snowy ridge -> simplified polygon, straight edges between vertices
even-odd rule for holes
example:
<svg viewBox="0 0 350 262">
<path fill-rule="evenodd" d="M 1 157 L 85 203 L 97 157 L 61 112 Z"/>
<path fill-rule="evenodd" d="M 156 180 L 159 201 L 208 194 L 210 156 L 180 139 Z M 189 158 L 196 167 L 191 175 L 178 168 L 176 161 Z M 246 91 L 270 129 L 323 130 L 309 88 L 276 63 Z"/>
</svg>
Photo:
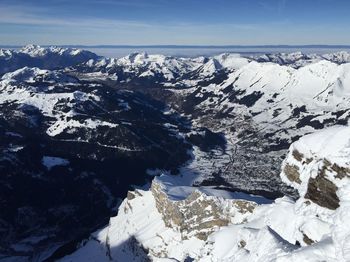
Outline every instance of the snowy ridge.
<svg viewBox="0 0 350 262">
<path fill-rule="evenodd" d="M 252 62 L 229 74 L 228 79 L 221 84 L 202 87 L 199 91 L 202 95 L 208 97 L 196 106 L 204 110 L 209 107 L 221 112 L 237 109 L 237 104 L 245 105 L 246 112 L 250 114 L 255 122 L 267 131 L 274 132 L 282 129 L 292 133 L 288 135 L 277 133 L 283 137 L 290 137 L 309 132 L 313 128 L 320 129 L 328 121 L 332 121 L 335 112 L 341 112 L 338 119 L 347 119 L 349 114 L 347 110 L 350 102 L 350 64 L 338 65 L 328 61 L 320 61 L 298 69 L 271 63 L 262 63 Z M 309 120 L 305 121 L 307 115 Z"/>
<path fill-rule="evenodd" d="M 252 56 L 244 57 L 238 54 L 225 53 L 212 57 L 185 58 L 160 55 L 149 55 L 146 53 L 134 53 L 119 59 L 112 58 L 110 59 L 103 58 L 90 60 L 84 64 L 77 67 L 77 71 L 89 73 L 99 73 L 105 77 L 108 76 L 113 78 L 119 82 L 133 82 L 139 78 L 146 78 L 150 80 L 155 84 L 160 84 L 167 87 L 171 86 L 180 87 L 190 87 L 204 80 L 211 79 L 220 72 L 224 71 L 231 72 L 240 68 L 252 61 L 263 62 L 268 62 L 281 65 L 285 65 L 294 68 L 298 68 L 321 61 L 328 61 L 339 64 L 350 63 L 350 54 L 344 51 L 336 53 L 320 55 L 316 54 L 305 54 L 301 52 L 291 53 L 267 54 L 260 56 Z"/>
<path fill-rule="evenodd" d="M 17 53 L 20 53 L 27 54 L 32 57 L 41 57 L 46 56 L 49 54 L 55 54 L 63 56 L 76 56 L 86 51 L 80 50 L 82 49 L 63 48 L 61 47 L 51 46 L 47 48 L 41 47 L 37 45 L 27 45 L 19 50 Z"/>
<path fill-rule="evenodd" d="M 164 215 L 157 205 L 160 195 L 155 191 L 131 191 L 120 207 L 118 216 L 111 219 L 109 226 L 94 234 L 93 238 L 85 244 L 75 253 L 62 259 L 61 261 L 83 261 L 88 257 L 93 261 L 116 261 L 121 258 L 131 261 L 144 261 L 148 258 L 154 261 L 183 261 L 188 258 L 197 261 L 320 261 L 349 261 L 350 257 L 349 239 L 350 233 L 347 222 L 350 217 L 349 209 L 350 205 L 350 164 L 349 159 L 350 127 L 334 127 L 302 138 L 291 146 L 289 154 L 283 165 L 282 177 L 286 181 L 299 189 L 300 197 L 296 202 L 286 197 L 277 199 L 272 203 L 255 203 L 255 207 L 245 213 L 243 220 L 231 221 L 226 225 L 219 225 L 206 239 L 201 239 L 195 236 L 184 237 L 179 228 L 168 223 L 164 219 Z M 300 189 L 314 190 L 313 176 L 322 176 L 336 185 L 336 195 L 340 200 L 338 208 L 319 206 L 317 198 L 311 198 Z M 285 171 L 285 166 L 298 162 L 301 171 L 300 184 L 291 183 Z M 167 192 L 174 190 L 179 194 L 184 191 L 176 185 L 172 188 L 169 180 L 163 177 L 152 182 L 164 193 L 161 188 L 167 187 Z M 193 199 L 193 193 L 185 199 L 206 203 L 211 197 L 207 194 L 199 194 Z M 216 197 L 228 210 L 232 209 L 231 202 L 239 201 L 239 198 L 229 198 Z M 322 186 L 322 182 L 315 184 L 319 191 L 329 190 L 333 188 Z M 313 141 L 319 141 L 322 146 L 313 151 Z M 237 218 L 237 213 L 232 212 L 231 219 Z M 327 165 L 326 171 L 319 165 L 323 163 Z M 332 192 L 326 191 L 322 195 L 332 195 Z M 174 206 L 180 200 L 171 200 Z M 161 185 L 164 178 L 167 185 Z M 213 202 L 208 202 L 209 206 L 213 207 Z M 328 164 L 325 157 L 333 164 Z M 181 210 L 186 213 L 185 209 Z"/>
<path fill-rule="evenodd" d="M 295 68 L 303 67 L 303 66 L 323 60 L 325 60 L 339 64 L 348 63 L 350 62 L 350 53 L 343 51 L 327 54 L 305 54 L 301 52 L 288 53 L 266 54 L 259 56 L 252 56 L 251 58 L 259 62 L 271 62 L 276 63 L 282 65 L 288 65 Z"/>
<path fill-rule="evenodd" d="M 4 74 L 1 78 L 1 82 L 2 86 L 19 84 L 23 82 L 32 83 L 44 82 L 54 84 L 76 83 L 78 80 L 72 77 L 66 75 L 57 71 L 43 70 L 35 67 L 31 68 L 25 67 L 9 73 Z"/>
<path fill-rule="evenodd" d="M 88 61 L 90 59 L 96 59 L 98 56 L 91 52 L 84 50 L 69 48 L 53 47 L 42 47 L 34 45 L 28 45 L 18 50 L 12 50 L 0 49 L 0 75 L 9 72 L 25 67 L 38 67 L 42 69 L 56 69 L 74 65 Z"/>
<path fill-rule="evenodd" d="M 283 100 L 285 104 L 290 103 L 294 106 L 301 106 L 306 105 L 308 109 L 323 108 L 325 109 L 345 106 L 350 96 L 350 64 L 339 65 L 326 61 L 321 61 L 296 70 L 289 67 L 281 66 L 273 64 L 262 64 L 254 62 L 230 75 L 228 84 L 233 84 L 236 90 L 244 90 L 246 94 L 257 92 L 263 92 L 263 98 L 257 101 L 253 106 L 256 113 L 262 110 L 262 103 L 267 104 L 268 97 L 280 104 Z M 272 98 L 277 92 L 277 99 Z"/>
<path fill-rule="evenodd" d="M 327 107 L 331 108 L 340 104 L 345 100 L 349 99 L 350 91 L 350 64 L 339 65 L 326 61 L 321 61 L 298 69 L 294 69 L 286 66 L 281 66 L 274 64 L 267 64 L 252 62 L 246 66 L 229 75 L 229 79 L 220 87 L 223 88 L 233 84 L 235 89 L 245 91 L 246 94 L 259 91 L 263 93 L 263 103 L 266 103 L 267 97 L 273 99 L 273 95 L 277 93 L 278 99 L 274 99 L 278 101 L 287 99 L 294 105 L 300 106 L 307 105 L 311 110 L 313 107 Z M 256 111 L 260 110 L 257 107 Z M 311 104 L 307 103 L 313 101 Z"/>
<path fill-rule="evenodd" d="M 212 78 L 218 72 L 224 70 L 232 71 L 241 67 L 250 61 L 237 54 L 224 54 L 214 57 L 208 58 L 204 57 L 190 58 L 183 58 L 160 55 L 149 55 L 145 53 L 135 53 L 118 59 L 108 59 L 104 58 L 95 60 L 90 60 L 84 64 L 77 66 L 77 72 L 96 73 L 100 73 L 104 78 L 106 74 L 115 80 L 122 83 L 127 82 L 140 81 L 140 79 L 148 79 L 155 83 L 166 85 L 171 84 L 179 86 L 187 86 L 192 85 L 203 79 Z M 192 82 L 188 80 L 195 80 Z"/>
<path fill-rule="evenodd" d="M 19 69 L 13 72 L 3 75 L 0 82 L 1 91 L 0 100 L 0 104 L 11 102 L 33 106 L 39 109 L 44 115 L 48 116 L 57 117 L 57 119 L 62 119 L 63 115 L 58 115 L 54 108 L 57 103 L 62 100 L 80 102 L 88 100 L 90 98 L 99 99 L 95 96 L 78 91 L 74 92 L 65 92 L 59 88 L 66 86 L 73 86 L 78 83 L 77 79 L 55 71 L 44 70 L 37 68 L 32 68 L 24 67 L 26 68 Z"/>
</svg>

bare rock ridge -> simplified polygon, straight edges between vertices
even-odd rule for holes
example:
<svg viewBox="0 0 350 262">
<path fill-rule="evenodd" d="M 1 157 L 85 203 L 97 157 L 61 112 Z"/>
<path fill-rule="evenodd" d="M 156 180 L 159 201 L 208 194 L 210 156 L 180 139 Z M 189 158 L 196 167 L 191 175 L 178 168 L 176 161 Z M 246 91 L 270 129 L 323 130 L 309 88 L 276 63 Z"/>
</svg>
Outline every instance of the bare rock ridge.
<svg viewBox="0 0 350 262">
<path fill-rule="evenodd" d="M 215 196 L 209 196 L 199 190 L 194 190 L 185 198 L 181 200 L 174 200 L 170 198 L 164 190 L 164 186 L 158 179 L 154 179 L 152 183 L 151 190 L 155 200 L 157 209 L 162 216 L 164 222 L 168 227 L 175 228 L 181 232 L 183 239 L 193 235 L 202 240 L 206 240 L 208 236 L 219 228 L 230 224 L 237 213 L 242 217 L 253 212 L 256 205 L 256 202 L 238 199 L 228 200 Z"/>
<path fill-rule="evenodd" d="M 327 150 L 330 146 L 326 147 L 326 149 L 322 148 L 317 144 L 307 150 L 304 149 L 305 145 L 302 143 L 310 143 L 307 138 L 310 136 L 306 136 L 305 138 L 297 142 L 292 145 L 292 150 L 289 154 L 284 164 L 283 168 L 282 177 L 284 177 L 286 182 L 293 186 L 307 199 L 320 206 L 333 210 L 337 209 L 340 205 L 340 200 L 338 195 L 339 185 L 345 179 L 350 178 L 350 170 L 348 162 L 337 162 L 339 157 L 332 155 L 333 148 L 330 148 L 328 152 Z M 331 138 L 339 136 L 347 136 L 348 129 L 344 129 L 337 127 L 339 128 L 332 128 L 327 131 L 323 131 L 323 133 Z M 339 146 L 335 140 L 334 147 Z M 320 142 L 315 140 L 315 144 Z M 342 149 L 341 153 L 347 149 Z M 338 138 L 336 139 L 340 140 L 343 138 Z M 300 153 L 302 149 L 304 153 Z M 327 141 L 322 142 L 327 143 Z"/>
</svg>

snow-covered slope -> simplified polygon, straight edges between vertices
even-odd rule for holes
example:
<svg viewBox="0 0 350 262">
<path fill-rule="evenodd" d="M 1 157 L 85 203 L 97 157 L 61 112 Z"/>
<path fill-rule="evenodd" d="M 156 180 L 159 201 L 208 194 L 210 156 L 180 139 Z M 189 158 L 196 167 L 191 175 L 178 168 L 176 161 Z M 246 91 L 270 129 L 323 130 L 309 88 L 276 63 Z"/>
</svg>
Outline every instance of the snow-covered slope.
<svg viewBox="0 0 350 262">
<path fill-rule="evenodd" d="M 350 204 L 350 127 L 333 127 L 302 138 L 291 146 L 287 157 L 283 164 L 281 176 L 288 183 L 298 189 L 300 197 L 297 201 L 284 197 L 276 200 L 272 203 L 252 195 L 238 194 L 204 188 L 193 188 L 179 185 L 165 176 L 154 180 L 151 191 L 138 190 L 131 192 L 121 205 L 117 216 L 112 218 L 106 228 L 95 233 L 78 251 L 60 261 L 127 261 L 145 261 L 149 259 L 155 261 L 230 261 L 350 261 L 350 229 L 347 224 L 350 214 L 349 210 Z M 210 224 L 210 231 L 205 234 L 199 234 Z M 299 170 L 291 173 L 291 169 Z M 219 220 L 214 217 L 221 216 Z"/>
<path fill-rule="evenodd" d="M 236 94 L 234 98 L 226 96 L 217 103 L 217 106 L 223 107 L 236 99 L 238 103 L 245 104 L 248 108 L 256 123 L 264 123 L 268 120 L 272 126 L 274 122 L 283 125 L 278 128 L 286 128 L 299 124 L 295 119 L 290 119 L 304 113 L 310 115 L 314 115 L 313 121 L 317 124 L 322 125 L 329 118 L 331 118 L 330 114 L 325 112 L 334 112 L 346 110 L 350 100 L 350 64 L 345 64 L 339 65 L 326 61 L 321 61 L 298 69 L 272 64 L 264 64 L 253 62 L 246 66 L 229 75 L 229 79 L 217 88 L 216 92 L 227 92 L 231 95 L 233 90 Z"/>
</svg>

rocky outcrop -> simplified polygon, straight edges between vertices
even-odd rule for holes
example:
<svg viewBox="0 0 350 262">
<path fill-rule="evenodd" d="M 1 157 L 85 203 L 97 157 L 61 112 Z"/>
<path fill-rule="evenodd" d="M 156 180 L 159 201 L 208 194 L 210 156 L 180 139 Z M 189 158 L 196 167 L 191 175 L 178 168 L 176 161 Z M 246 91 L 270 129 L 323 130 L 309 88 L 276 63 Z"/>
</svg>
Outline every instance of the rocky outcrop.
<svg viewBox="0 0 350 262">
<path fill-rule="evenodd" d="M 301 184 L 300 176 L 299 171 L 299 167 L 295 165 L 292 165 L 286 164 L 284 168 L 284 172 L 287 177 L 290 181 L 295 182 L 299 184 Z"/>
<path fill-rule="evenodd" d="M 305 196 L 306 199 L 309 199 L 320 206 L 330 209 L 334 210 L 339 207 L 339 199 L 336 193 L 338 189 L 336 185 L 324 176 L 320 174 L 319 174 L 314 178 L 310 178 Z"/>
<path fill-rule="evenodd" d="M 197 189 L 192 191 L 188 196 L 180 200 L 175 200 L 170 198 L 165 191 L 165 187 L 159 180 L 155 179 L 152 184 L 151 189 L 153 194 L 158 212 L 162 215 L 164 223 L 169 227 L 178 229 L 181 233 L 184 239 L 194 236 L 202 240 L 206 240 L 208 235 L 222 227 L 232 223 L 233 218 L 240 216 L 239 222 L 243 222 L 246 217 L 253 212 L 257 205 L 255 202 L 239 199 L 231 200 L 225 199 L 215 196 L 210 196 Z"/>
<path fill-rule="evenodd" d="M 339 188 L 344 184 L 343 180 L 350 177 L 350 163 L 344 157 L 348 151 L 346 143 L 342 144 L 338 143 L 343 139 L 346 139 L 349 134 L 349 128 L 345 127 L 334 127 L 302 138 L 291 146 L 290 152 L 284 162 L 281 175 L 285 182 L 298 189 L 301 197 L 311 201 L 319 206 L 332 210 L 337 209 L 340 205 L 340 199 L 338 195 Z M 332 139 L 334 142 L 332 145 Z"/>
</svg>

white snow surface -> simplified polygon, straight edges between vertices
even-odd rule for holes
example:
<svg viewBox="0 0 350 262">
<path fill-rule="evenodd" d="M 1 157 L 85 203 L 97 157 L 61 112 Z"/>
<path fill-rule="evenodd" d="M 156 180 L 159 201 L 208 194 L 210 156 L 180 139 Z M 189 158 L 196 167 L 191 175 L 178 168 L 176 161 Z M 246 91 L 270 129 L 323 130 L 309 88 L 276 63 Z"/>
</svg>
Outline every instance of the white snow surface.
<svg viewBox="0 0 350 262">
<path fill-rule="evenodd" d="M 31 68 L 25 67 L 5 74 L 1 78 L 1 82 L 3 86 L 10 84 L 18 84 L 22 82 L 33 83 L 37 82 L 41 80 L 51 84 L 58 83 L 56 84 L 75 83 L 78 81 L 74 78 L 63 74 L 62 73 L 48 70 L 43 70 L 35 67 Z"/>
<path fill-rule="evenodd" d="M 330 128 L 329 128 L 310 135 L 307 135 L 295 142 L 292 147 L 297 150 L 301 152 L 306 152 L 308 157 L 312 157 L 316 155 L 319 158 L 325 158 L 332 162 L 335 162 L 341 165 L 341 166 L 350 167 L 350 129 L 342 126 L 335 126 Z"/>
</svg>

